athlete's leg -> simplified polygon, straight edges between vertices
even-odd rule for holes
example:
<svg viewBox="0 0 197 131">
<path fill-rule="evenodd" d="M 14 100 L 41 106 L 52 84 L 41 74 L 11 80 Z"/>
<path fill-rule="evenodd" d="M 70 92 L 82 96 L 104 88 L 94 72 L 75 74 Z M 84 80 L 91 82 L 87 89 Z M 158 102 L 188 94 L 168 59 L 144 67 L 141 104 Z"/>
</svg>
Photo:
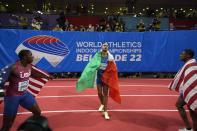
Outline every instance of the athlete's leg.
<svg viewBox="0 0 197 131">
<path fill-rule="evenodd" d="M 194 131 L 197 131 L 197 113 L 196 113 L 190 109 L 189 108 L 190 115 L 193 121 L 193 125 Z"/>
<path fill-rule="evenodd" d="M 187 115 L 185 109 L 183 108 L 185 104 L 186 105 L 186 103 L 185 103 L 183 98 L 181 97 L 183 96 L 180 96 L 177 101 L 176 104 L 176 106 L 181 117 L 185 125 L 185 127 L 189 129 L 190 127 L 191 129 L 190 123 L 189 123 Z"/>
<path fill-rule="evenodd" d="M 0 131 L 9 131 L 11 128 L 13 124 L 16 117 L 16 115 L 5 116 L 4 114 L 3 119 L 3 125 L 1 130 Z"/>
<path fill-rule="evenodd" d="M 20 103 L 21 107 L 22 106 L 33 113 L 33 115 L 40 116 L 41 112 L 41 111 L 38 105 L 35 100 L 35 99 L 31 94 L 27 92 L 27 93 L 23 95 L 23 98 L 21 102 Z"/>
<path fill-rule="evenodd" d="M 99 99 L 102 105 L 104 105 L 103 98 L 103 94 L 102 93 L 103 89 L 101 84 L 97 84 L 97 88 L 98 94 Z"/>
<path fill-rule="evenodd" d="M 17 97 L 5 97 L 4 100 L 4 112 L 3 119 L 3 123 L 1 131 L 9 131 L 11 128 L 13 124 L 16 117 L 17 112 L 20 98 L 19 96 Z"/>
<path fill-rule="evenodd" d="M 108 90 L 109 90 L 107 86 L 108 85 L 103 85 L 103 92 L 104 96 L 103 97 L 104 111 L 107 111 L 108 97 Z"/>
<path fill-rule="evenodd" d="M 104 106 L 104 110 L 103 114 L 104 114 L 106 120 L 109 120 L 110 118 L 107 111 L 108 97 L 108 90 L 109 90 L 107 86 L 108 85 L 103 84 L 103 91 L 104 97 L 103 98 Z"/>
</svg>

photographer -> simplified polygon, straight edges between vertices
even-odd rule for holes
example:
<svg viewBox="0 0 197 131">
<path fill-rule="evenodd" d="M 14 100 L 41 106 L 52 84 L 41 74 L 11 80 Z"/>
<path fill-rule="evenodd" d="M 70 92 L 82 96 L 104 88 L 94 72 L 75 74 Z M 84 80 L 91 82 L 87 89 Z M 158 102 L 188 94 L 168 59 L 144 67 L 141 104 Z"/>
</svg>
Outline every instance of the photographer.
<svg viewBox="0 0 197 131">
<path fill-rule="evenodd" d="M 19 127 L 17 131 L 52 131 L 48 124 L 48 119 L 46 117 L 42 116 L 32 116 L 30 117 L 22 123 Z"/>
</svg>

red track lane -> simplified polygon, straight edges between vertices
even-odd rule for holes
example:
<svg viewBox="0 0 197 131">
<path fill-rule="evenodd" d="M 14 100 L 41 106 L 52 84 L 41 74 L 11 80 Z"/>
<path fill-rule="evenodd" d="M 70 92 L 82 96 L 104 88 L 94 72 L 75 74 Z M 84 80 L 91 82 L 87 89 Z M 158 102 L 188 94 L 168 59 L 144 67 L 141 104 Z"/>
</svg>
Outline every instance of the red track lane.
<svg viewBox="0 0 197 131">
<path fill-rule="evenodd" d="M 135 87 L 136 86 L 120 86 L 120 94 L 123 95 L 175 95 L 179 94 L 173 91 L 169 91 L 167 88 L 167 86 L 165 87 L 154 87 L 146 86 L 148 87 L 142 86 L 144 87 L 139 86 Z M 86 89 L 85 91 L 79 92 L 76 91 L 76 87 L 72 86 L 73 87 L 44 87 L 45 89 L 41 91 L 39 96 L 42 95 L 40 96 L 61 95 L 59 96 L 66 95 L 96 95 L 97 93 L 98 92 L 94 89 Z"/>
<path fill-rule="evenodd" d="M 122 101 L 122 105 L 115 103 L 110 97 L 109 100 L 108 107 L 110 111 L 109 112 L 111 119 L 108 121 L 104 120 L 100 112 L 96 112 L 99 106 L 99 101 L 97 95 L 97 91 L 93 89 L 88 89 L 84 91 L 77 93 L 75 86 L 76 80 L 57 80 L 49 81 L 45 86 L 40 93 L 39 97 L 36 99 L 44 115 L 49 119 L 49 123 L 53 130 L 54 131 L 101 131 L 99 130 L 106 131 L 123 131 L 121 130 L 128 131 L 134 130 L 141 131 L 167 131 L 178 130 L 179 127 L 183 127 L 183 124 L 174 105 L 178 97 L 178 93 L 173 91 L 169 91 L 167 87 L 171 79 L 120 79 L 119 82 Z M 16 119 L 11 131 L 15 131 L 22 121 L 24 121 L 31 114 L 19 114 Z M 3 103 L 0 106 L 0 112 L 2 115 L 3 109 Z M 19 108 L 19 112 L 27 112 L 25 109 Z M 0 120 L 2 121 L 2 116 L 0 116 Z M 0 127 L 2 124 L 0 121 Z"/>
</svg>

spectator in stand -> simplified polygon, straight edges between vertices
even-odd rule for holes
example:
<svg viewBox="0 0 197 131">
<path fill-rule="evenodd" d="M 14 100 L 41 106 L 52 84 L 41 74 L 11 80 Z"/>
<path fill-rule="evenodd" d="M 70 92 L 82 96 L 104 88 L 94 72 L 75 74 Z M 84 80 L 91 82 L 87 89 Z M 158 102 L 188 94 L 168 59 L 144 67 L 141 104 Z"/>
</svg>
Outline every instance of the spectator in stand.
<svg viewBox="0 0 197 131">
<path fill-rule="evenodd" d="M 74 31 L 78 31 L 78 27 L 76 26 L 74 26 Z"/>
<path fill-rule="evenodd" d="M 153 24 L 152 23 L 148 25 L 150 26 L 147 26 L 146 31 L 155 31 L 155 28 Z"/>
<path fill-rule="evenodd" d="M 65 31 L 67 31 L 69 26 L 69 22 L 68 19 L 66 19 L 65 24 Z"/>
<path fill-rule="evenodd" d="M 39 11 L 38 11 L 33 14 L 34 16 L 32 20 L 32 23 L 31 24 L 34 30 L 40 30 L 42 26 L 43 22 L 43 20 L 41 14 L 43 14 Z"/>
<path fill-rule="evenodd" d="M 146 28 L 144 24 L 143 19 L 140 19 L 139 23 L 137 24 L 137 28 L 138 32 L 142 32 L 145 31 L 145 27 Z"/>
<path fill-rule="evenodd" d="M 99 28 L 103 30 L 100 31 L 104 31 L 105 30 L 106 22 L 104 18 L 103 17 L 100 21 L 100 22 L 99 26 L 103 28 Z"/>
<path fill-rule="evenodd" d="M 112 31 L 115 31 L 115 29 L 117 21 L 116 17 L 114 17 L 111 23 L 111 27 Z"/>
<path fill-rule="evenodd" d="M 68 28 L 68 31 L 75 31 L 75 29 L 73 25 L 71 23 Z"/>
<path fill-rule="evenodd" d="M 86 31 L 85 27 L 82 25 L 80 27 L 80 31 Z"/>
<path fill-rule="evenodd" d="M 161 27 L 161 22 L 157 17 L 153 19 L 153 23 L 152 23 L 154 30 L 155 31 L 159 31 Z"/>
<path fill-rule="evenodd" d="M 40 30 L 41 28 L 42 23 L 43 25 L 42 21 L 36 18 L 33 18 L 32 20 L 32 24 L 31 24 L 33 28 L 33 30 Z"/>
<path fill-rule="evenodd" d="M 62 28 L 64 32 L 66 28 L 65 24 L 66 20 L 66 18 L 64 12 L 62 12 L 59 14 L 59 18 L 56 19 L 56 20 L 58 23 L 61 29 Z"/>
<path fill-rule="evenodd" d="M 172 23 L 170 23 L 169 26 L 169 30 L 171 31 L 175 30 L 174 24 Z"/>
<path fill-rule="evenodd" d="M 19 16 L 12 14 L 11 14 L 9 19 L 9 23 L 13 25 L 20 25 L 21 21 L 19 18 Z"/>
<path fill-rule="evenodd" d="M 105 32 L 111 32 L 112 31 L 110 26 L 109 23 L 106 25 Z"/>
<path fill-rule="evenodd" d="M 111 16 L 108 20 L 108 22 L 112 30 L 112 24 L 113 20 Z"/>
<path fill-rule="evenodd" d="M 121 17 L 119 24 L 120 22 L 120 27 L 122 31 L 123 33 L 124 31 L 125 23 L 124 22 Z"/>
<path fill-rule="evenodd" d="M 99 24 L 96 24 L 95 29 L 95 31 L 100 32 L 100 28 Z"/>
<path fill-rule="evenodd" d="M 88 27 L 87 31 L 94 32 L 94 26 L 91 25 L 93 24 L 89 24 Z"/>
<path fill-rule="evenodd" d="M 117 32 L 122 32 L 122 31 L 120 27 L 121 26 L 116 25 L 114 31 Z"/>
<path fill-rule="evenodd" d="M 20 18 L 21 20 L 20 26 L 21 25 L 23 29 L 27 29 L 28 27 L 28 18 L 26 17 L 21 16 Z"/>
<path fill-rule="evenodd" d="M 59 27 L 58 23 L 56 26 L 56 27 L 53 28 L 53 31 L 63 31 L 63 29 Z"/>
</svg>

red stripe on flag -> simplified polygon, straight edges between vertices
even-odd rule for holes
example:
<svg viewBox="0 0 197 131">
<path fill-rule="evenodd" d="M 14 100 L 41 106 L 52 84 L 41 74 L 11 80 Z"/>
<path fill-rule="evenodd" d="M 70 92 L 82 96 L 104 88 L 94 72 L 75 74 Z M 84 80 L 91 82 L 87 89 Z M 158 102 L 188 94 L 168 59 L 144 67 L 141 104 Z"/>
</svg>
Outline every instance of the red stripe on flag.
<svg viewBox="0 0 197 131">
<path fill-rule="evenodd" d="M 50 75 L 46 72 L 42 70 L 37 68 L 36 66 L 32 65 L 32 69 L 36 72 L 45 76 L 49 76 Z"/>
<path fill-rule="evenodd" d="M 180 86 L 183 81 L 184 77 L 184 73 L 182 73 L 177 85 L 175 89 L 177 91 L 179 91 Z"/>
<path fill-rule="evenodd" d="M 37 94 L 40 92 L 33 89 L 28 87 L 28 91 L 29 90 L 37 95 Z M 33 95 L 33 94 L 32 93 L 32 95 Z"/>
<path fill-rule="evenodd" d="M 43 80 L 42 78 L 38 78 L 33 76 L 31 76 L 31 78 L 36 80 L 44 84 L 48 81 Z"/>
<path fill-rule="evenodd" d="M 177 91 L 179 91 L 180 86 L 184 79 L 185 82 L 184 74 L 185 76 L 185 71 L 193 65 L 195 63 L 190 63 L 192 64 L 189 64 L 184 68 L 183 73 L 182 73 L 177 85 L 176 90 Z"/>
<path fill-rule="evenodd" d="M 31 81 L 29 81 L 29 84 L 38 88 L 42 88 L 42 86 L 38 84 Z"/>
<path fill-rule="evenodd" d="M 31 85 L 37 88 L 40 88 L 40 90 L 43 86 L 39 84 L 42 83 L 43 85 L 49 80 L 46 81 L 41 78 L 33 77 L 35 76 L 30 76 L 31 78 L 37 80 L 35 81 L 30 80 L 29 83 Z M 40 69 L 33 65 L 32 66 L 32 70 L 33 70 L 37 73 L 42 75 L 46 77 L 50 76 L 49 75 L 48 73 Z M 29 86 L 28 89 L 28 90 L 32 91 L 30 93 L 32 92 L 36 94 L 37 96 L 38 94 L 40 92 L 34 89 Z M 40 82 L 40 83 L 36 83 L 37 81 Z M 35 95 L 33 94 L 32 94 L 33 96 Z"/>
<path fill-rule="evenodd" d="M 171 82 L 169 87 L 170 89 L 171 91 L 172 89 L 172 85 L 174 82 L 174 80 L 171 81 L 173 82 Z"/>
<path fill-rule="evenodd" d="M 191 71 L 186 77 L 185 75 L 184 84 L 188 82 L 187 81 L 197 73 L 197 71 L 195 70 Z"/>
<path fill-rule="evenodd" d="M 197 84 L 197 80 L 195 80 L 184 92 L 184 100 L 186 98 L 190 91 L 194 88 L 195 88 L 195 87 Z"/>
<path fill-rule="evenodd" d="M 180 86 L 183 81 L 184 77 L 184 72 L 190 67 L 194 65 L 196 65 L 196 63 L 193 63 L 187 64 L 187 62 L 186 62 L 181 69 L 180 69 L 175 77 L 171 83 L 169 87 L 171 89 L 176 89 L 174 90 L 179 91 Z M 176 87 L 173 87 L 173 85 L 176 79 L 178 79 L 178 83 L 175 85 L 174 86 Z M 178 77 L 179 72 L 180 73 L 182 73 L 180 77 Z M 180 71 L 183 70 L 182 72 Z"/>
<path fill-rule="evenodd" d="M 196 94 L 190 98 L 188 102 L 188 106 L 191 106 L 192 103 L 193 105 L 193 103 L 197 98 L 197 94 Z M 195 108 L 197 108 L 196 106 Z"/>
<path fill-rule="evenodd" d="M 120 104 L 121 104 L 121 99 L 119 90 L 118 77 L 118 73 L 117 68 L 114 62 L 110 61 L 109 60 L 108 65 L 106 69 L 103 74 L 102 73 L 101 80 L 106 84 L 107 84 L 110 90 L 109 91 L 109 96 L 115 101 Z"/>
</svg>

